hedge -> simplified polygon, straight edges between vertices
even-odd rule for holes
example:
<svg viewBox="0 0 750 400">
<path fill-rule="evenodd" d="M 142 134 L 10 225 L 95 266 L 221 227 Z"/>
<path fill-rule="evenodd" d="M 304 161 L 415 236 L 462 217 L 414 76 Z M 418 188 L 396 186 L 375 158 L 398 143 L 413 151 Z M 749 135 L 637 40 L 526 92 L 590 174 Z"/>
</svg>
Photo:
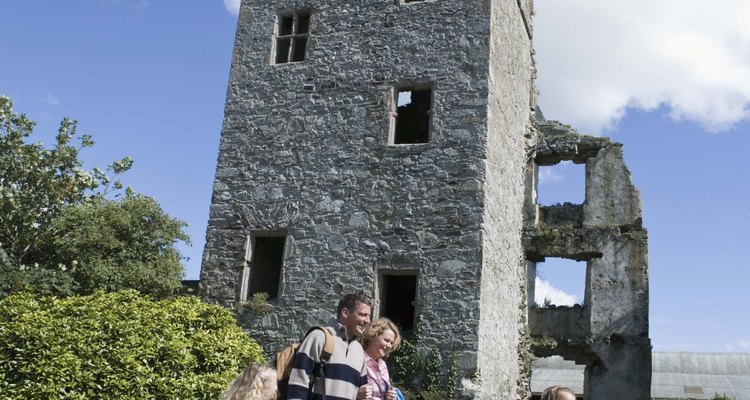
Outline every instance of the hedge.
<svg viewBox="0 0 750 400">
<path fill-rule="evenodd" d="M 234 317 L 229 311 L 188 296 L 158 301 L 154 301 L 132 290 L 112 293 L 98 292 L 88 296 L 75 296 L 67 298 L 39 297 L 29 293 L 12 295 L 0 301 L 0 392 L 3 399 L 216 399 L 233 377 L 249 363 L 263 361 L 261 348 L 238 327 Z"/>
</svg>

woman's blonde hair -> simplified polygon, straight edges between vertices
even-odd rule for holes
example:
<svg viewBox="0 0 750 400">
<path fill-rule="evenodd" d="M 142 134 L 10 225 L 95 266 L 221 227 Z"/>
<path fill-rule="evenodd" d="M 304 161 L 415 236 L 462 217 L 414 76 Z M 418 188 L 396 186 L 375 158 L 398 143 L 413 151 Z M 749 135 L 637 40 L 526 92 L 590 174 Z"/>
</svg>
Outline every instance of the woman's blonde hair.
<svg viewBox="0 0 750 400">
<path fill-rule="evenodd" d="M 398 327 L 389 319 L 383 317 L 371 322 L 365 329 L 359 339 L 364 349 L 366 349 L 369 343 L 387 330 L 393 331 L 395 337 L 389 353 L 396 350 L 400 346 L 401 338 Z"/>
<path fill-rule="evenodd" d="M 277 374 L 274 368 L 265 364 L 251 364 L 232 381 L 226 391 L 222 395 L 221 400 L 277 400 Z"/>
<path fill-rule="evenodd" d="M 558 393 L 563 392 L 571 394 L 575 397 L 575 394 L 572 389 L 566 387 L 558 386 L 553 386 L 548 388 L 543 391 L 541 396 L 541 400 L 558 400 Z"/>
</svg>

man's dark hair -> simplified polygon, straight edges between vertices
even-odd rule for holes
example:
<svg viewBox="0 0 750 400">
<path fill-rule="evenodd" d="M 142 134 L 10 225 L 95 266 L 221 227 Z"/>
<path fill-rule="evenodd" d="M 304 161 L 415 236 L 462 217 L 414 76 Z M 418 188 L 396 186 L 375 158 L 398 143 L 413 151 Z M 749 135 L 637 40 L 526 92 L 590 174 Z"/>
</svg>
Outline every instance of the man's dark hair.
<svg viewBox="0 0 750 400">
<path fill-rule="evenodd" d="M 360 293 L 352 293 L 346 295 L 339 301 L 337 309 L 337 317 L 341 316 L 341 311 L 345 308 L 349 310 L 353 310 L 359 303 L 365 304 L 372 307 L 372 303 L 364 294 Z"/>
</svg>

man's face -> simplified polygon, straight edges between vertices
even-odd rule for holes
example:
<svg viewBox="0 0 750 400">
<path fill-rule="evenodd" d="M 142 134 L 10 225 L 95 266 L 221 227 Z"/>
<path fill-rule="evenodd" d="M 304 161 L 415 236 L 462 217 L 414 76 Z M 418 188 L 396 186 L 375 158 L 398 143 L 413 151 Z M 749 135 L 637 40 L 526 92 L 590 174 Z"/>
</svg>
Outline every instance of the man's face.
<svg viewBox="0 0 750 400">
<path fill-rule="evenodd" d="M 341 312 L 340 323 L 346 327 L 348 339 L 351 340 L 358 336 L 360 336 L 364 331 L 365 326 L 370 322 L 370 316 L 371 308 L 369 305 L 362 303 L 357 303 L 353 309 L 344 308 Z"/>
</svg>

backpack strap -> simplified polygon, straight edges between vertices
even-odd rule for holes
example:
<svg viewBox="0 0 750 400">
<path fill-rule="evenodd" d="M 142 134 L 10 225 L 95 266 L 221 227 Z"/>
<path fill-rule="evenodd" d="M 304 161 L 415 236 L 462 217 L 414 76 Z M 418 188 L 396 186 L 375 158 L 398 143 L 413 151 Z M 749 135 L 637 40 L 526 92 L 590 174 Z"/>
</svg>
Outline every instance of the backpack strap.
<svg viewBox="0 0 750 400">
<path fill-rule="evenodd" d="M 330 330 L 322 326 L 318 325 L 310 328 L 307 332 L 305 336 L 309 335 L 312 331 L 316 330 L 320 330 L 324 333 L 325 337 L 325 341 L 323 349 L 320 356 L 320 360 L 323 364 L 327 363 L 330 359 L 332 355 L 334 347 L 335 342 Z"/>
<path fill-rule="evenodd" d="M 324 367 L 331 358 L 333 351 L 335 342 L 333 336 L 329 330 L 322 326 L 318 325 L 310 328 L 305 335 L 305 337 L 315 330 L 321 330 L 325 336 L 325 340 L 323 348 L 318 361 L 315 366 L 313 371 L 313 375 L 310 379 L 310 384 L 308 392 L 308 399 L 312 398 L 314 385 L 316 378 L 321 377 L 323 388 L 321 399 L 326 400 L 325 379 L 325 374 Z"/>
</svg>

